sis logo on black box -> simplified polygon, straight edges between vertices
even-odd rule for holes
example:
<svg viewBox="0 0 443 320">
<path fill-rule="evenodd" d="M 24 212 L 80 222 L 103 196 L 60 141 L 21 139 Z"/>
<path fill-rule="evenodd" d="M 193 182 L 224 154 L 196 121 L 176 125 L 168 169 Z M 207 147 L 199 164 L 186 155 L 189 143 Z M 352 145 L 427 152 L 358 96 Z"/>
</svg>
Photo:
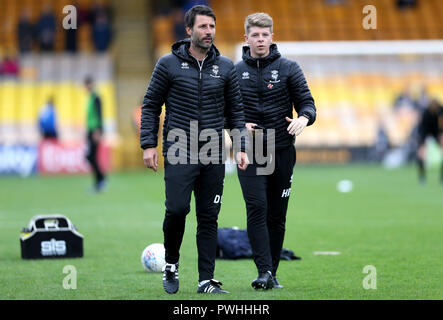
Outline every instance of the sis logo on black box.
<svg viewBox="0 0 443 320">
<path fill-rule="evenodd" d="M 66 242 L 63 240 L 57 240 L 53 238 L 49 241 L 42 241 L 41 244 L 41 252 L 42 256 L 57 256 L 66 255 Z"/>
<path fill-rule="evenodd" d="M 21 255 L 23 259 L 61 258 L 83 257 L 83 236 L 78 232 L 76 228 L 67 217 L 60 215 L 40 215 L 32 218 L 28 227 L 23 229 L 20 237 L 21 249 Z"/>
</svg>

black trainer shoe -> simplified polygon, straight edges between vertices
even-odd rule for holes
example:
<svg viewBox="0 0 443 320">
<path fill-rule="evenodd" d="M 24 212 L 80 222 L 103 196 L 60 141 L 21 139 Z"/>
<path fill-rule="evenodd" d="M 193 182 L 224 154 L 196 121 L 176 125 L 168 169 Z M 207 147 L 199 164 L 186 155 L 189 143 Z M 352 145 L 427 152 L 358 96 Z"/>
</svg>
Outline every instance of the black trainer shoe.
<svg viewBox="0 0 443 320">
<path fill-rule="evenodd" d="M 103 179 L 95 185 L 96 192 L 104 192 L 108 187 L 108 183 L 106 179 Z"/>
<path fill-rule="evenodd" d="M 229 292 L 222 289 L 219 287 L 223 284 L 221 282 L 214 279 L 211 279 L 211 280 L 204 284 L 198 287 L 197 292 L 198 293 L 229 293 Z"/>
<path fill-rule="evenodd" d="M 174 294 L 178 291 L 179 287 L 178 267 L 178 263 L 174 264 L 166 264 L 163 268 L 163 286 L 166 292 L 170 294 Z"/>
<path fill-rule="evenodd" d="M 276 289 L 280 289 L 284 287 L 278 282 L 278 281 L 276 277 L 273 277 L 273 288 Z"/>
<path fill-rule="evenodd" d="M 255 290 L 261 289 L 265 290 L 272 289 L 274 285 L 273 282 L 273 277 L 271 272 L 269 271 L 268 271 L 264 273 L 259 273 L 258 278 L 253 281 L 252 281 L 251 285 Z"/>
</svg>

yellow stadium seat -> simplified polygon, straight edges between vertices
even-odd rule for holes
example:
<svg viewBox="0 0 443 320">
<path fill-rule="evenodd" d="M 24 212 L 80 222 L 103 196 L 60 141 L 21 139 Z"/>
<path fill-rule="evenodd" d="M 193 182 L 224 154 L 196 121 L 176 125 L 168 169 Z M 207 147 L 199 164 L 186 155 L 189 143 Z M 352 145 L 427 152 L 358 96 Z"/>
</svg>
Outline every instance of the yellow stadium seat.
<svg viewBox="0 0 443 320">
<path fill-rule="evenodd" d="M 74 86 L 72 87 L 73 93 L 73 109 L 74 107 L 73 113 L 74 125 L 77 127 L 85 127 L 86 121 L 86 105 L 87 93 L 83 87 L 81 86 Z"/>
<path fill-rule="evenodd" d="M 34 84 L 22 84 L 19 89 L 18 117 L 18 120 L 22 122 L 30 122 L 32 123 L 37 121 L 38 117 L 38 111 L 39 111 L 36 107 L 35 102 L 36 92 L 36 88 Z"/>
<path fill-rule="evenodd" d="M 107 82 L 99 85 L 98 90 L 102 100 L 103 115 L 103 119 L 106 121 L 114 120 L 117 118 L 116 109 L 116 103 L 115 95 L 116 97 L 115 88 L 113 84 L 114 83 Z"/>
<path fill-rule="evenodd" d="M 72 103 L 73 101 L 73 93 L 71 89 L 71 84 L 67 82 L 63 82 L 55 85 L 54 87 L 55 95 L 55 102 L 56 108 L 58 115 L 58 120 L 60 125 L 65 126 L 72 126 L 73 122 L 74 107 Z"/>
<path fill-rule="evenodd" d="M 18 120 L 18 109 L 19 87 L 17 83 L 7 81 L 1 84 L 2 90 L 0 98 L 0 118 L 3 122 L 14 123 Z"/>
</svg>

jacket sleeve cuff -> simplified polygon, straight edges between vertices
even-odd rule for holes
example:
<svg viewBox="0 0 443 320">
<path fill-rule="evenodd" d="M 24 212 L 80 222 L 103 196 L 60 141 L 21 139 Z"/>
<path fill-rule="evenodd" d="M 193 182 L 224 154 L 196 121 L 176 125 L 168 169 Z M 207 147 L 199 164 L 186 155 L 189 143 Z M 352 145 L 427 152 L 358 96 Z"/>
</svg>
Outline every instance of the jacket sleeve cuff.
<svg viewBox="0 0 443 320">
<path fill-rule="evenodd" d="M 149 144 L 141 144 L 141 148 L 144 150 L 149 148 L 153 148 L 157 147 L 157 144 L 151 144 L 147 143 Z"/>
<path fill-rule="evenodd" d="M 308 119 L 308 123 L 307 126 L 308 126 L 312 125 L 315 121 L 315 115 L 314 115 L 310 112 L 306 110 L 303 111 L 298 114 L 298 117 L 303 116 L 307 118 Z"/>
</svg>

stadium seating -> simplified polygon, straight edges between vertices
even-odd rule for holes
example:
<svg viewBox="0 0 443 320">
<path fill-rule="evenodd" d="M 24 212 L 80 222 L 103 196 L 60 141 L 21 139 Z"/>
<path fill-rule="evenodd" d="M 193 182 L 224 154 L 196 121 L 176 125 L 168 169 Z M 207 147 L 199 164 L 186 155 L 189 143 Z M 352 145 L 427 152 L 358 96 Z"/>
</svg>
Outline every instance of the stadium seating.
<svg viewBox="0 0 443 320">
<path fill-rule="evenodd" d="M 419 1 L 416 8 L 405 10 L 399 10 L 396 6 L 395 1 L 375 0 L 370 2 L 377 10 L 377 30 L 366 30 L 362 28 L 363 8 L 369 2 L 362 0 L 345 1 L 344 4 L 329 5 L 323 0 L 276 0 L 272 1 L 262 0 L 212 0 L 210 4 L 217 15 L 217 43 L 234 43 L 242 41 L 244 18 L 249 14 L 255 12 L 266 12 L 275 18 L 275 41 L 304 41 L 341 40 L 382 40 L 441 39 L 443 35 L 443 21 L 440 16 L 443 9 L 443 2 L 438 0 Z M 157 46 L 168 47 L 171 42 L 172 29 L 171 16 L 157 16 L 154 25 L 154 34 L 163 36 L 155 41 Z"/>
<path fill-rule="evenodd" d="M 63 28 L 57 28 L 55 57 L 46 57 L 33 54 L 20 57 L 20 73 L 18 79 L 0 79 L 0 143 L 19 142 L 34 143 L 38 136 L 35 132 L 35 120 L 42 105 L 50 96 L 54 97 L 60 123 L 65 128 L 61 138 L 68 140 L 80 138 L 83 129 L 85 93 L 82 84 L 84 75 L 93 72 L 97 77 L 99 91 L 103 98 L 105 125 L 111 135 L 116 134 L 117 118 L 126 112 L 117 113 L 117 102 L 121 110 L 135 107 L 143 92 L 135 83 L 145 87 L 145 68 L 141 68 L 140 55 L 145 56 L 145 47 L 136 45 L 144 35 L 139 33 L 141 28 L 134 29 L 132 24 L 128 24 L 123 29 L 121 23 L 119 31 L 127 41 L 120 44 L 120 61 L 114 66 L 110 56 L 99 57 L 92 54 L 93 46 L 90 37 L 90 25 L 80 26 L 78 44 L 80 53 L 76 57 L 63 54 L 65 35 Z M 428 58 L 414 56 L 394 57 L 376 63 L 368 56 L 355 58 L 353 66 L 338 58 L 319 63 L 315 58 L 293 57 L 302 66 L 313 94 L 319 114 L 315 130 L 307 130 L 298 144 L 309 146 L 364 145 L 368 146 L 374 143 L 378 126 L 383 122 L 393 145 L 404 143 L 417 119 L 413 114 L 404 113 L 396 114 L 392 106 L 395 98 L 407 84 L 412 85 L 414 96 L 422 85 L 426 85 L 430 95 L 443 99 L 442 67 L 441 56 Z M 364 0 L 348 0 L 341 4 L 332 5 L 323 0 L 254 0 L 211 0 L 210 4 L 217 15 L 216 45 L 223 54 L 235 60 L 236 45 L 243 42 L 243 26 L 245 17 L 252 12 L 268 12 L 274 19 L 275 41 L 281 42 L 361 40 L 392 40 L 441 39 L 443 35 L 443 21 L 439 16 L 443 9 L 443 1 L 435 0 L 419 1 L 416 8 L 401 10 L 395 6 L 395 1 L 375 0 L 370 2 L 377 8 L 377 30 L 365 30 L 362 26 Z M 63 18 L 62 7 L 73 1 L 63 0 L 0 0 L 0 55 L 17 52 L 16 25 L 23 8 L 30 8 L 33 22 L 37 20 L 44 4 L 50 2 L 60 22 Z M 152 39 L 157 57 L 169 51 L 174 40 L 173 19 L 171 15 L 157 15 L 152 20 Z M 112 76 L 116 66 L 119 81 L 123 83 L 122 70 L 129 81 L 125 93 L 118 95 L 124 102 L 116 100 L 116 86 Z M 77 0 L 80 6 L 91 8 L 95 0 Z M 126 124 L 119 127 L 131 132 L 132 128 Z M 139 152 L 138 142 L 133 144 L 135 152 Z M 108 0 L 101 3 L 116 5 Z M 378 67 L 372 71 L 375 63 Z M 20 129 L 8 130 L 15 127 Z"/>
<path fill-rule="evenodd" d="M 13 125 L 31 130 L 35 134 L 38 115 L 41 107 L 49 98 L 53 97 L 63 140 L 74 140 L 83 139 L 84 128 L 86 91 L 83 86 L 83 78 L 88 74 L 94 74 L 97 82 L 97 89 L 102 98 L 104 125 L 110 137 L 116 135 L 116 114 L 115 87 L 112 80 L 112 61 L 104 56 L 90 55 L 82 55 L 70 56 L 66 55 L 52 56 L 26 55 L 20 59 L 23 75 L 19 81 L 13 80 L 5 80 L 0 82 L 0 126 Z M 36 143 L 39 138 L 38 134 L 21 135 L 20 130 L 16 130 L 14 135 L 8 134 L 10 141 L 6 140 L 5 136 L 0 134 L 0 143 Z"/>
<path fill-rule="evenodd" d="M 439 39 L 443 37 L 443 22 L 440 16 L 443 9 L 443 2 L 438 0 L 419 1 L 416 8 L 405 10 L 399 10 L 396 6 L 396 1 L 376 0 L 370 2 L 377 10 L 377 30 L 365 30 L 361 26 L 363 16 L 362 8 L 367 5 L 369 1 L 359 0 L 346 1 L 342 4 L 328 4 L 323 0 L 312 0 L 308 1 L 300 0 L 276 0 L 272 1 L 260 0 L 246 0 L 241 2 L 234 0 L 212 0 L 211 4 L 217 16 L 217 35 L 218 41 L 237 42 L 242 34 L 244 18 L 249 14 L 255 12 L 266 12 L 275 18 L 276 41 L 357 40 L 374 40 Z"/>
<path fill-rule="evenodd" d="M 105 127 L 110 136 L 116 136 L 116 114 L 115 87 L 113 81 L 113 63 L 112 58 L 109 54 L 97 55 L 93 53 L 93 46 L 90 34 L 92 27 L 88 24 L 79 25 L 78 44 L 79 53 L 75 55 L 64 54 L 65 42 L 65 32 L 61 25 L 66 14 L 62 12 L 64 6 L 74 4 L 68 0 L 0 0 L 0 61 L 4 54 L 18 55 L 20 71 L 19 76 L 0 79 L 0 128 L 0 144 L 9 143 L 16 143 L 35 144 L 39 139 L 36 124 L 40 108 L 50 97 L 54 98 L 60 128 L 62 140 L 83 139 L 85 112 L 84 108 L 86 93 L 83 87 L 83 80 L 86 75 L 93 74 L 97 83 L 99 93 L 102 97 Z M 21 14 L 25 9 L 29 10 L 31 20 L 34 24 L 38 19 L 45 4 L 51 4 L 57 20 L 55 46 L 55 54 L 40 54 L 36 51 L 23 55 L 19 55 L 17 41 L 17 26 Z M 76 0 L 78 8 L 92 9 L 94 3 L 108 4 L 109 0 Z"/>
<path fill-rule="evenodd" d="M 74 1 L 66 0 L 0 0 L 0 51 L 17 52 L 17 34 L 16 30 L 21 13 L 25 9 L 29 9 L 31 17 L 31 21 L 35 23 L 38 19 L 45 4 L 51 4 L 58 23 L 56 28 L 55 49 L 58 52 L 63 51 L 65 42 L 65 30 L 59 26 L 67 14 L 63 14 L 63 7 L 67 5 L 72 5 Z M 78 46 L 81 51 L 91 51 L 93 46 L 92 43 L 90 25 L 89 24 L 79 25 Z M 82 8 L 91 9 L 96 0 L 77 0 L 76 3 Z M 105 5 L 109 4 L 109 0 L 100 0 L 99 2 Z"/>
</svg>

